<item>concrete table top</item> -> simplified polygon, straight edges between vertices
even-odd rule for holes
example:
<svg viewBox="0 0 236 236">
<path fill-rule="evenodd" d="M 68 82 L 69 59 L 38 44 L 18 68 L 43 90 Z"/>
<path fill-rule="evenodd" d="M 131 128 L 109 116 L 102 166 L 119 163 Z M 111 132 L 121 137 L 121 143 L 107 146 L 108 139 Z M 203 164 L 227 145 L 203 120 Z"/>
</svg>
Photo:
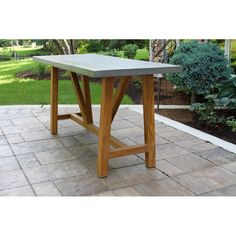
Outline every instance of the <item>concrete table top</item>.
<svg viewBox="0 0 236 236">
<path fill-rule="evenodd" d="M 55 67 L 85 75 L 91 77 L 116 77 L 123 76 L 144 75 L 162 73 L 173 73 L 182 71 L 182 67 L 175 65 L 161 63 L 157 63 L 144 61 L 128 59 L 94 54 L 81 54 L 79 55 L 68 55 L 38 56 L 34 56 L 33 59 L 39 62 L 48 64 Z"/>
</svg>

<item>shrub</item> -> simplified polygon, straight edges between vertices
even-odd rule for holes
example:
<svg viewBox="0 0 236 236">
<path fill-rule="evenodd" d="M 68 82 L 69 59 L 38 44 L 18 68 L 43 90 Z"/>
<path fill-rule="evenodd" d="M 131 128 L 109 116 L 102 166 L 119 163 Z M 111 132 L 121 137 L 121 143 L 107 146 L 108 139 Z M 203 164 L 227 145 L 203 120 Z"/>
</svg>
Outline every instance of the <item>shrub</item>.
<svg viewBox="0 0 236 236">
<path fill-rule="evenodd" d="M 99 53 L 103 55 L 112 56 L 119 57 L 119 51 L 115 50 L 117 49 L 113 49 L 108 51 L 102 52 Z"/>
<path fill-rule="evenodd" d="M 138 46 L 135 44 L 127 44 L 123 46 L 122 49 L 124 52 L 124 56 L 130 58 L 134 58 L 138 49 Z"/>
<path fill-rule="evenodd" d="M 236 119 L 234 118 L 230 118 L 232 119 L 229 119 L 225 122 L 227 126 L 231 127 L 233 132 L 236 132 Z"/>
<path fill-rule="evenodd" d="M 224 106 L 229 108 L 236 109 L 236 76 L 232 76 L 231 78 L 224 81 L 218 85 L 219 92 L 215 95 L 215 99 L 214 100 L 216 104 L 217 105 Z"/>
<path fill-rule="evenodd" d="M 171 74 L 168 78 L 172 82 L 178 87 L 187 89 L 194 93 L 201 94 L 206 94 L 210 92 L 216 85 L 218 81 L 230 78 L 231 70 L 232 69 L 228 66 L 228 62 L 224 55 L 224 53 L 217 45 L 210 43 L 204 44 L 206 43 L 201 44 L 196 41 L 191 41 L 182 43 L 176 50 L 173 56 L 170 61 L 171 64 L 182 65 L 183 71 L 179 73 L 175 73 Z"/>
<path fill-rule="evenodd" d="M 207 126 L 213 126 L 217 124 L 218 122 L 217 115 L 215 111 L 214 110 L 214 104 L 213 102 L 210 102 L 206 103 L 195 103 L 190 106 L 189 110 L 192 111 L 196 112 L 198 116 L 198 120 L 199 120 L 201 124 L 203 124 Z"/>
<path fill-rule="evenodd" d="M 140 49 L 143 48 L 148 48 L 149 46 L 149 40 L 109 40 L 108 47 L 109 49 L 113 49 L 122 50 L 122 46 L 123 47 L 128 44 L 136 44 Z"/>
<path fill-rule="evenodd" d="M 36 62 L 35 61 L 32 67 L 32 72 L 38 76 L 40 78 L 41 78 L 50 73 L 50 66 L 48 65 Z"/>
<path fill-rule="evenodd" d="M 1 39 L 0 40 L 0 47 L 6 47 L 11 46 L 11 40 Z"/>
</svg>

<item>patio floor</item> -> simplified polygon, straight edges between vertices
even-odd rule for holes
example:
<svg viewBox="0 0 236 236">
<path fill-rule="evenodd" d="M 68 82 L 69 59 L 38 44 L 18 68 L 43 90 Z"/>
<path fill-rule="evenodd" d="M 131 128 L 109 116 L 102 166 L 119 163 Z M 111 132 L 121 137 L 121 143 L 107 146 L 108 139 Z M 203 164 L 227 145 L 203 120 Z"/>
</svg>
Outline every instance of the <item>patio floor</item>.
<svg viewBox="0 0 236 236">
<path fill-rule="evenodd" d="M 109 174 L 107 178 L 96 178 L 97 137 L 89 133 L 83 128 L 70 120 L 59 120 L 59 134 L 54 136 L 49 133 L 49 108 L 15 107 L 0 107 L 0 196 L 76 196 L 80 195 L 117 196 L 176 196 L 213 195 L 236 195 L 236 155 L 230 152 L 164 124 L 156 121 L 156 135 L 157 169 L 149 169 L 144 166 L 144 154 L 133 155 L 109 160 Z M 121 108 L 118 113 L 112 125 L 112 135 L 131 145 L 143 143 L 143 116 L 127 108 Z M 59 108 L 59 113 L 77 112 L 79 111 L 74 106 Z M 99 108 L 93 108 L 94 120 L 97 125 L 99 121 Z"/>
</svg>

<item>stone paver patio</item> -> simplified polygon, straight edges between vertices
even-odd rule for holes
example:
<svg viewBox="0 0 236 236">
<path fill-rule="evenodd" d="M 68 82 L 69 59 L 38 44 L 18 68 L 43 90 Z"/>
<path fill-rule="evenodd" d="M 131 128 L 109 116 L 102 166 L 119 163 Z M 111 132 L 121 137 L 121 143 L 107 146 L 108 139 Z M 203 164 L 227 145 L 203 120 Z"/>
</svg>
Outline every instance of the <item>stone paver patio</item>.
<svg viewBox="0 0 236 236">
<path fill-rule="evenodd" d="M 0 196 L 80 196 L 84 195 L 111 196 L 186 196 L 203 195 L 209 196 L 236 195 L 236 155 L 230 152 L 164 124 L 156 121 L 156 135 L 157 169 L 149 169 L 144 166 L 144 154 L 134 155 L 124 158 L 118 158 L 110 160 L 108 177 L 100 179 L 96 175 L 97 137 L 89 133 L 83 128 L 70 120 L 59 120 L 59 133 L 55 137 L 49 133 L 49 108 L 24 108 L 0 107 Z M 112 125 L 112 134 L 130 145 L 143 143 L 143 116 L 127 108 L 121 108 L 118 113 Z M 59 113 L 77 112 L 77 108 L 71 107 L 59 108 Z M 95 124 L 99 123 L 99 109 L 94 107 L 93 111 Z"/>
</svg>

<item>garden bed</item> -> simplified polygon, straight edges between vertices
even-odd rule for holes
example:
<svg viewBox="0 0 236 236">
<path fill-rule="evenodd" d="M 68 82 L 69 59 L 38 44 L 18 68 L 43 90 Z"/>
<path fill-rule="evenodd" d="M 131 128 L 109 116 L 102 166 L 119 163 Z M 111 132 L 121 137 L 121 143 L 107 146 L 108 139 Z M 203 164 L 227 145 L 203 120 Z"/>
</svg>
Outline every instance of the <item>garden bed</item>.
<svg viewBox="0 0 236 236">
<path fill-rule="evenodd" d="M 222 139 L 229 142 L 236 144 L 236 133 L 231 131 L 231 130 L 228 126 L 224 125 L 218 125 L 214 127 L 206 127 L 202 125 L 198 122 L 197 117 L 194 113 L 186 109 L 161 109 L 163 110 L 156 111 L 156 113 L 169 118 L 187 125 L 191 127 L 195 128 L 212 135 Z M 230 116 L 235 111 L 231 111 L 231 112 L 223 110 L 222 111 L 218 111 L 218 113 L 219 113 Z"/>
</svg>

